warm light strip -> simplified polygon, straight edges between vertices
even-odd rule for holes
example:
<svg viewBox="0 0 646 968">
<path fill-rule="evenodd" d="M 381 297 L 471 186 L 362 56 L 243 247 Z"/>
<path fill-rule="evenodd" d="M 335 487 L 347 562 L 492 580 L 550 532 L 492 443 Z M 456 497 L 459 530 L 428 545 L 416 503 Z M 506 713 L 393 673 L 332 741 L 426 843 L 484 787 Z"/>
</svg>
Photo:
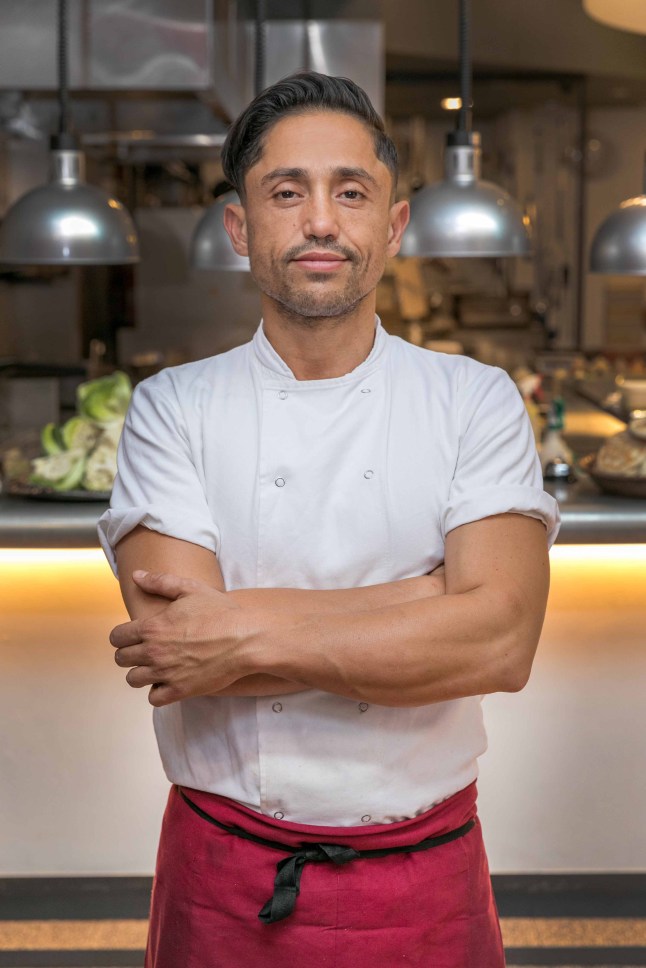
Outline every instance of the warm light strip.
<svg viewBox="0 0 646 968">
<path fill-rule="evenodd" d="M 612 560 L 621 561 L 643 561 L 646 565 L 646 544 L 630 543 L 620 544 L 556 544 L 551 548 L 550 556 L 553 561 L 566 561 L 581 559 L 591 562 Z M 0 549 L 0 565 L 48 564 L 55 565 L 68 562 L 78 564 L 86 563 L 90 564 L 105 561 L 104 552 L 99 548 L 57 549 L 19 548 Z"/>
<path fill-rule="evenodd" d="M 550 559 L 555 562 L 576 560 L 591 563 L 609 561 L 640 561 L 646 565 L 646 544 L 555 544 L 550 551 Z"/>
<path fill-rule="evenodd" d="M 95 564 L 101 561 L 106 561 L 103 551 L 99 548 L 45 548 L 6 548 L 0 550 L 0 566 L 7 565 L 45 564 L 54 566 L 67 563 L 82 564 Z"/>
</svg>

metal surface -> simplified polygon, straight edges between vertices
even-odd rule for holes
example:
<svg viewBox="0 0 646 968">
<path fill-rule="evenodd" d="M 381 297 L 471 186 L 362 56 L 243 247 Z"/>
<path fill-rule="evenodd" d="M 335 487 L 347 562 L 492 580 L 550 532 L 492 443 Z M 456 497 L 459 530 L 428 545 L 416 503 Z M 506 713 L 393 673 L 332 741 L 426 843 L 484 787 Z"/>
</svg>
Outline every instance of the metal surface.
<svg viewBox="0 0 646 968">
<path fill-rule="evenodd" d="M 0 547 L 11 548 L 77 548 L 98 547 L 96 523 L 108 504 L 63 502 L 59 504 L 35 501 L 25 498 L 2 496 L 0 500 Z"/>
<path fill-rule="evenodd" d="M 383 113 L 385 65 L 383 24 L 377 20 L 369 21 L 336 19 L 332 20 L 290 20 L 268 21 L 265 26 L 265 83 L 269 85 L 298 70 L 309 69 L 325 74 L 349 77 L 365 90 L 378 112 Z M 232 120 L 254 96 L 254 61 L 255 31 L 253 22 L 233 22 L 215 21 L 214 33 L 213 84 L 217 99 Z"/>
<path fill-rule="evenodd" d="M 228 192 L 220 197 L 208 208 L 198 224 L 191 240 L 189 258 L 191 266 L 196 269 L 205 270 L 238 271 L 250 271 L 249 259 L 238 255 L 234 250 L 223 223 L 223 211 L 227 203 L 240 204 L 239 197 L 235 192 Z"/>
<path fill-rule="evenodd" d="M 442 182 L 422 189 L 411 198 L 411 219 L 404 236 L 401 252 L 401 256 L 454 257 L 481 257 L 522 256 L 530 254 L 529 222 L 514 199 L 497 185 L 479 180 L 481 150 L 477 142 L 470 146 L 445 147 L 445 176 Z"/>
<path fill-rule="evenodd" d="M 33 189 L 17 201 L 8 211 L 0 227 L 0 263 L 14 264 L 79 265 L 99 265 L 136 263 L 139 259 L 137 233 L 130 215 L 121 203 L 101 190 L 83 182 L 83 153 L 76 151 L 51 151 L 52 181 L 47 185 Z"/>
<path fill-rule="evenodd" d="M 646 500 L 616 497 L 603 495 L 590 483 L 567 484 L 546 482 L 545 489 L 559 500 L 563 524 L 558 538 L 559 544 L 622 543 L 646 543 Z M 80 504 L 68 503 L 55 504 L 1 496 L 0 501 L 0 547 L 65 548 L 98 547 L 96 523 L 106 506 L 95 503 Z"/>
<path fill-rule="evenodd" d="M 212 53 L 213 9 L 212 0 L 164 0 L 69 0 L 70 66 L 71 88 L 91 90 L 208 90 L 212 85 Z M 56 4 L 49 0 L 2 0 L 2 30 L 0 34 L 0 88 L 50 90 L 56 87 L 55 49 L 52 39 L 55 35 Z"/>
<path fill-rule="evenodd" d="M 590 253 L 590 271 L 597 273 L 634 275 L 646 275 L 646 195 L 641 195 L 626 200 L 613 212 L 608 216 L 598 229 L 593 240 Z"/>
</svg>

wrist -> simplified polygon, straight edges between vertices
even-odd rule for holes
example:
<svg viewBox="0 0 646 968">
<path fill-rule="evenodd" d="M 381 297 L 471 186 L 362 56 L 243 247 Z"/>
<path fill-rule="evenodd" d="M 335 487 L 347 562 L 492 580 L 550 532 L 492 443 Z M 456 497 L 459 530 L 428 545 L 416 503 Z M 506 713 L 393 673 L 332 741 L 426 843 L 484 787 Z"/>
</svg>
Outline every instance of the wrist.
<svg viewBox="0 0 646 968">
<path fill-rule="evenodd" d="M 274 643 L 277 637 L 273 634 L 277 623 L 278 613 L 270 609 L 255 607 L 243 607 L 240 610 L 237 632 L 236 666 L 241 670 L 241 676 L 250 676 L 262 674 L 269 675 L 277 675 Z"/>
</svg>

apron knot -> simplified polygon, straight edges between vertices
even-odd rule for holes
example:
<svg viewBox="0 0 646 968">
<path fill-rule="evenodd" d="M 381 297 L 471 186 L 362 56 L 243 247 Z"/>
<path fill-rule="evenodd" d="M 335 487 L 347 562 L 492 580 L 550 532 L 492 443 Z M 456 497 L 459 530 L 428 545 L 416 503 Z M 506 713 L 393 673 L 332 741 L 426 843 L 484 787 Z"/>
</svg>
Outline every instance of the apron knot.
<svg viewBox="0 0 646 968">
<path fill-rule="evenodd" d="M 307 862 L 331 862 L 341 865 L 360 857 L 360 853 L 352 848 L 331 844 L 307 844 L 276 864 L 277 873 L 274 883 L 274 894 L 263 906 L 257 917 L 265 924 L 274 923 L 288 917 L 294 909 L 297 897 L 300 892 L 300 882 L 303 869 Z"/>
</svg>

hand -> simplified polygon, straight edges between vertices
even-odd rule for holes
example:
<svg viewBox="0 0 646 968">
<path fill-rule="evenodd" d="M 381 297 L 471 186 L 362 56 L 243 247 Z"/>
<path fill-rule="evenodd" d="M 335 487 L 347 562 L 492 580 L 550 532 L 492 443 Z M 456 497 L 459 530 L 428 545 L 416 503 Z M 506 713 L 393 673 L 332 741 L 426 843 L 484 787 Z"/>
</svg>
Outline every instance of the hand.
<svg viewBox="0 0 646 968">
<path fill-rule="evenodd" d="M 135 571 L 132 578 L 144 592 L 169 599 L 169 604 L 155 615 L 125 623 L 114 628 L 110 634 L 110 642 L 116 648 L 115 661 L 119 666 L 130 669 L 126 677 L 128 684 L 135 688 L 151 686 L 148 696 L 150 704 L 157 707 L 185 698 L 216 692 L 229 686 L 247 673 L 236 662 L 240 638 L 237 620 L 242 611 L 229 597 L 206 583 L 169 574 L 157 574 Z"/>
</svg>

